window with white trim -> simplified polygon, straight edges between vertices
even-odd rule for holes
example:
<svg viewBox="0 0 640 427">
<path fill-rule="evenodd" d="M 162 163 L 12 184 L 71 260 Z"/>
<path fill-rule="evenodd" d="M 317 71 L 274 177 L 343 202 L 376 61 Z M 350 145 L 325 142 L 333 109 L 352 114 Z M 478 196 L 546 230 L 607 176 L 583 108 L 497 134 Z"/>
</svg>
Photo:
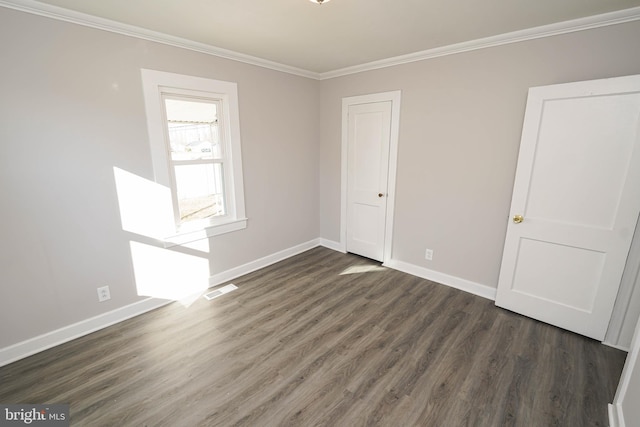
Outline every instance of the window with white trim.
<svg viewBox="0 0 640 427">
<path fill-rule="evenodd" d="M 171 189 L 177 237 L 195 233 L 202 237 L 211 236 L 245 228 L 247 220 L 245 216 L 242 173 L 237 88 L 235 83 L 143 69 L 142 78 L 155 181 Z M 185 237 L 184 241 L 193 240 Z"/>
</svg>

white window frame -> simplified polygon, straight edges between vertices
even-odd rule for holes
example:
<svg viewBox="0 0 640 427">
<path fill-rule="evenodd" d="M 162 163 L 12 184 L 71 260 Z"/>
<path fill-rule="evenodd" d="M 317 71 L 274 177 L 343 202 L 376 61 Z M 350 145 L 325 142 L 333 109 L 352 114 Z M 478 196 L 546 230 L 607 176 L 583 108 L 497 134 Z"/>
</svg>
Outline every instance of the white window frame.
<svg viewBox="0 0 640 427">
<path fill-rule="evenodd" d="M 221 126 L 220 130 L 225 152 L 224 171 L 224 186 L 226 205 L 226 214 L 202 220 L 185 222 L 181 224 L 177 208 L 177 200 L 173 200 L 176 224 L 175 234 L 166 237 L 165 241 L 170 244 L 180 244 L 246 228 L 247 223 L 244 200 L 238 99 L 236 83 L 146 69 L 141 69 L 142 82 L 155 182 L 170 189 L 175 196 L 176 191 L 171 162 L 164 100 L 164 96 L 193 97 L 219 101 L 221 106 Z"/>
</svg>

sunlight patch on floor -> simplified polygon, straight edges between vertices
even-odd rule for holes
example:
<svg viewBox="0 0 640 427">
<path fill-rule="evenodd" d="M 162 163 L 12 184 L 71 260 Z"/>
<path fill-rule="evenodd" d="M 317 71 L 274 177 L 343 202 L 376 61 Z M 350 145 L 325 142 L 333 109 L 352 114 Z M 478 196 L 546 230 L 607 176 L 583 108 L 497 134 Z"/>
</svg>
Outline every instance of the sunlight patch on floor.
<svg viewBox="0 0 640 427">
<path fill-rule="evenodd" d="M 365 273 L 372 272 L 385 271 L 386 268 L 376 265 L 360 265 L 356 266 L 352 266 L 345 269 L 340 275 L 355 274 Z"/>
</svg>

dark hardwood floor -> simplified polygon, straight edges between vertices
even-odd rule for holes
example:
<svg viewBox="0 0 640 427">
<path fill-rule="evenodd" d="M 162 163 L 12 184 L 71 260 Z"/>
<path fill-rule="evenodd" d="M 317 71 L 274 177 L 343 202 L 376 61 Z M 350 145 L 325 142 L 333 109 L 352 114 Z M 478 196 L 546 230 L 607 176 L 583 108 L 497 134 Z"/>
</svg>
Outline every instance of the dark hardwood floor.
<svg viewBox="0 0 640 427">
<path fill-rule="evenodd" d="M 495 307 L 491 301 L 399 272 L 381 268 L 367 259 L 317 248 L 233 281 L 240 288 L 210 302 L 201 298 L 189 308 L 175 303 L 33 356 L 0 368 L 0 403 L 70 403 L 72 425 L 85 426 L 577 426 L 607 426 L 607 404 L 612 401 L 626 354 L 594 341 Z"/>
</svg>

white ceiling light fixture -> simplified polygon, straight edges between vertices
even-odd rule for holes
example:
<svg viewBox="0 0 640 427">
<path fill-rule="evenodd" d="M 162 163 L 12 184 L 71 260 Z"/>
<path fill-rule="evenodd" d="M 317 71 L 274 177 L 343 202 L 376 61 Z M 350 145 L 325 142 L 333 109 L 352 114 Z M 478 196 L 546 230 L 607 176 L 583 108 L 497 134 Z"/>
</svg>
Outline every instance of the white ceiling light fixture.
<svg viewBox="0 0 640 427">
<path fill-rule="evenodd" d="M 326 3 L 330 1 L 331 0 L 310 0 L 311 2 L 316 3 L 320 5 L 323 5 L 321 4 Z"/>
</svg>

